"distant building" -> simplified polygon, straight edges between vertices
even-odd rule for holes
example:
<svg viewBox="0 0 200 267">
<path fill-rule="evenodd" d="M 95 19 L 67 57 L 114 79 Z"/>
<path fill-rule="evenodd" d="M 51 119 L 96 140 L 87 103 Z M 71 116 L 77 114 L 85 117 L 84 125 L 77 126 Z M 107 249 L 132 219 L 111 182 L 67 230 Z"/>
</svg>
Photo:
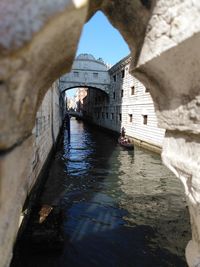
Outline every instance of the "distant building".
<svg viewBox="0 0 200 267">
<path fill-rule="evenodd" d="M 67 110 L 75 110 L 76 105 L 75 102 L 74 98 L 68 98 L 66 99 L 67 101 Z"/>
<path fill-rule="evenodd" d="M 83 110 L 83 101 L 84 99 L 87 95 L 88 88 L 78 88 L 76 92 L 75 99 L 75 104 L 76 108 L 75 108 L 77 112 L 79 112 Z"/>
<path fill-rule="evenodd" d="M 78 88 L 75 98 L 75 110 L 88 120 L 93 123 L 119 133 L 122 127 L 125 127 L 127 136 L 131 137 L 136 142 L 140 145 L 147 146 L 153 146 L 161 148 L 165 132 L 165 130 L 158 127 L 157 124 L 157 118 L 155 113 L 153 101 L 149 92 L 152 88 L 147 88 L 132 75 L 129 72 L 131 57 L 127 56 L 111 67 L 109 68 L 107 64 L 100 58 L 96 59 L 91 54 L 81 54 L 75 59 L 71 72 L 60 78 L 60 91 L 62 92 L 67 89 L 74 88 L 74 87 Z"/>
<path fill-rule="evenodd" d="M 165 131 L 157 126 L 157 120 L 152 99 L 149 92 L 151 88 L 145 88 L 142 83 L 132 76 L 129 72 L 131 58 L 127 56 L 109 69 L 108 71 L 110 78 L 109 94 L 103 91 L 90 88 L 89 87 L 87 95 L 83 100 L 83 104 L 81 108 L 85 117 L 92 122 L 98 125 L 120 133 L 122 127 L 125 127 L 127 136 L 131 137 L 140 144 L 144 143 L 162 148 L 162 142 L 164 137 Z"/>
</svg>

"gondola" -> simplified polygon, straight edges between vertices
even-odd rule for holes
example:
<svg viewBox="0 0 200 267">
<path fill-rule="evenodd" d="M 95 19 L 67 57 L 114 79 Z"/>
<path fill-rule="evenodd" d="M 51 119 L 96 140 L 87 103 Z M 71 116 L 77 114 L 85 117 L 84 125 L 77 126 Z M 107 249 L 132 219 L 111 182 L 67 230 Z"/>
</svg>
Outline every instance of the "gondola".
<svg viewBox="0 0 200 267">
<path fill-rule="evenodd" d="M 122 146 L 128 149 L 132 149 L 130 150 L 134 149 L 134 145 L 130 142 L 130 140 L 124 137 L 121 137 L 121 135 L 118 139 L 118 143 Z"/>
</svg>

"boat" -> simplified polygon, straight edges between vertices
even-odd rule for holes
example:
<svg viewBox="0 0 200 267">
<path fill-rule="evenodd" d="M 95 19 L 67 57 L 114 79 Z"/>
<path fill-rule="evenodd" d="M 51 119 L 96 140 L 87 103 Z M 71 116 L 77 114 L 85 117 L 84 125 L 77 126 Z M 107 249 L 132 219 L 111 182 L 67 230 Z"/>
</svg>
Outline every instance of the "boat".
<svg viewBox="0 0 200 267">
<path fill-rule="evenodd" d="M 120 136 L 118 139 L 118 143 L 122 146 L 128 149 L 133 149 L 134 147 L 134 146 L 130 141 L 130 140 L 124 137 Z"/>
</svg>

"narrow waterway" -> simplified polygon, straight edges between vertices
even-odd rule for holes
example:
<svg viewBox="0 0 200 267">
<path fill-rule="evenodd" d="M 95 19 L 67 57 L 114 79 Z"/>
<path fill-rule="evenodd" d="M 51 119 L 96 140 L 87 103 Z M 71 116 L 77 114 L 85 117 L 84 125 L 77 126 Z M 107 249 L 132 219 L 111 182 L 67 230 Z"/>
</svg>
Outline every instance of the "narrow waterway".
<svg viewBox="0 0 200 267">
<path fill-rule="evenodd" d="M 21 246 L 11 267 L 170 267 L 186 267 L 184 252 L 185 247 L 190 237 L 188 213 L 182 186 L 178 179 L 161 163 L 160 156 L 156 154 L 137 147 L 132 151 L 128 151 L 119 146 L 115 138 L 109 134 L 101 131 L 83 123 L 72 119 L 71 124 L 71 137 L 69 141 L 66 131 L 56 154 L 55 159 L 52 165 L 47 183 L 40 201 L 46 203 L 60 206 L 64 214 L 64 248 L 59 252 L 39 250 L 34 250 L 26 240 L 26 247 Z"/>
</svg>

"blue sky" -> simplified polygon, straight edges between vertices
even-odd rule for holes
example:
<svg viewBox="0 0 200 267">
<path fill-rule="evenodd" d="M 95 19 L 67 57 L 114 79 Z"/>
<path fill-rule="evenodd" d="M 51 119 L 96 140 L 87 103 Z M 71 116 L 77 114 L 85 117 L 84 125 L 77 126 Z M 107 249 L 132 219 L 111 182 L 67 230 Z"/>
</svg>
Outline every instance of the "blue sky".
<svg viewBox="0 0 200 267">
<path fill-rule="evenodd" d="M 81 36 L 78 47 L 77 54 L 78 55 L 82 53 L 86 53 L 91 54 L 96 58 L 101 58 L 107 63 L 114 64 L 130 53 L 130 51 L 126 43 L 119 32 L 110 24 L 108 20 L 102 12 L 97 12 L 84 27 Z M 66 92 L 68 96 L 72 96 L 74 94 L 74 90 L 70 90 Z"/>
<path fill-rule="evenodd" d="M 101 57 L 106 63 L 111 63 L 112 65 L 116 63 L 121 59 L 126 56 L 130 53 L 130 51 L 126 43 L 120 33 L 113 27 L 105 16 L 102 12 L 97 12 L 84 27 L 82 32 L 81 37 L 78 48 L 77 55 L 81 53 L 90 53 L 97 58 Z"/>
</svg>

